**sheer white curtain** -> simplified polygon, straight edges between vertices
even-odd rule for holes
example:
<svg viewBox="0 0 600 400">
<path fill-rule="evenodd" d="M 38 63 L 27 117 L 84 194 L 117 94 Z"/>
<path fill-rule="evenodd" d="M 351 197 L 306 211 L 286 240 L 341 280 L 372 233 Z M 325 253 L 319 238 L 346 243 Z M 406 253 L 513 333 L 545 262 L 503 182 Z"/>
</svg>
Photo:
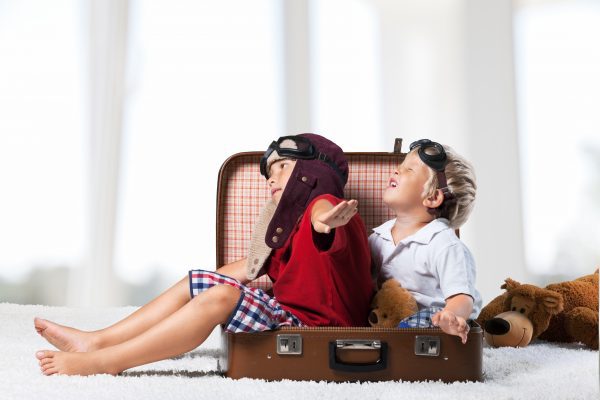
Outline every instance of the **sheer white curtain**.
<svg viewBox="0 0 600 400">
<path fill-rule="evenodd" d="M 0 278 L 16 283 L 30 281 L 19 291 L 31 297 L 12 297 L 12 301 L 83 305 L 119 304 L 113 274 L 114 232 L 123 104 L 123 92 L 127 19 L 127 1 L 91 1 L 82 2 L 63 0 L 50 3 L 43 1 L 3 2 L 0 7 L 0 144 L 0 179 L 3 194 L 0 205 Z M 32 289 L 41 286 L 48 297 L 43 298 Z M 52 277 L 42 271 L 52 268 Z M 47 285 L 39 284 L 39 279 L 47 279 Z"/>
<path fill-rule="evenodd" d="M 519 95 L 521 160 L 523 165 L 523 195 L 527 265 L 534 273 L 549 275 L 561 275 L 571 278 L 590 273 L 600 265 L 600 177 L 600 114 L 598 108 L 600 99 L 600 2 L 585 0 L 542 2 L 521 1 L 515 16 L 516 61 Z"/>
<path fill-rule="evenodd" d="M 151 276 L 165 278 L 159 284 L 161 290 L 192 267 L 215 268 L 214 222 L 217 170 L 228 155 L 237 152 L 263 148 L 274 138 L 283 134 L 280 3 L 274 0 L 205 2 L 187 0 L 143 2 L 89 0 L 84 2 L 62 0 L 50 4 L 42 1 L 0 2 L 0 175 L 3 193 L 0 199 L 0 289 L 6 279 L 11 281 L 11 292 L 31 293 L 33 282 L 40 281 L 39 268 L 61 267 L 62 274 L 51 272 L 59 284 L 47 290 L 54 298 L 12 296 L 11 301 L 85 305 L 123 304 L 148 300 L 126 290 L 146 284 Z"/>
<path fill-rule="evenodd" d="M 55 287 L 45 291 L 51 296 L 45 301 L 65 304 L 66 275 L 69 269 L 81 265 L 84 257 L 86 229 L 85 184 L 87 177 L 87 156 L 84 152 L 84 92 L 82 88 L 85 78 L 83 74 L 81 11 L 79 2 L 73 0 L 41 1 L 0 1 L 0 281 L 12 285 L 17 285 L 27 281 L 36 283 L 51 270 L 62 278 L 50 280 Z M 30 291 L 23 289 L 0 291 L 0 301 L 6 301 L 9 292 L 13 293 L 12 301 L 42 301 L 36 292 L 27 300 Z"/>
<path fill-rule="evenodd" d="M 120 305 L 123 300 L 115 278 L 114 267 L 115 229 L 117 213 L 117 194 L 119 174 L 123 119 L 125 100 L 125 78 L 127 50 L 128 15 L 129 2 L 125 0 L 90 0 L 85 3 L 84 23 L 89 17 L 89 30 L 86 35 L 89 39 L 87 55 L 87 71 L 88 75 L 87 96 L 87 153 L 89 157 L 89 171 L 87 183 L 88 205 L 87 213 L 89 228 L 86 234 L 87 249 L 83 265 L 72 272 L 69 288 L 69 305 L 94 306 Z"/>
</svg>

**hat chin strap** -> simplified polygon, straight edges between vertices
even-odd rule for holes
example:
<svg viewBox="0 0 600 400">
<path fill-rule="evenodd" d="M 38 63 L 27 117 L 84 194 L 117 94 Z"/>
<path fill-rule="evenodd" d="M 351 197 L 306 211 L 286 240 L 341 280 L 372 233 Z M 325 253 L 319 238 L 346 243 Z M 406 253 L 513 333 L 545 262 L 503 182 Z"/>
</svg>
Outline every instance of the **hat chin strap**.
<svg viewBox="0 0 600 400">
<path fill-rule="evenodd" d="M 258 218 L 255 224 L 251 239 L 247 260 L 246 271 L 247 278 L 251 280 L 256 278 L 264 265 L 265 262 L 270 255 L 272 250 L 269 246 L 266 245 L 265 238 L 267 230 L 277 208 L 277 205 L 271 198 L 265 205 Z"/>
</svg>

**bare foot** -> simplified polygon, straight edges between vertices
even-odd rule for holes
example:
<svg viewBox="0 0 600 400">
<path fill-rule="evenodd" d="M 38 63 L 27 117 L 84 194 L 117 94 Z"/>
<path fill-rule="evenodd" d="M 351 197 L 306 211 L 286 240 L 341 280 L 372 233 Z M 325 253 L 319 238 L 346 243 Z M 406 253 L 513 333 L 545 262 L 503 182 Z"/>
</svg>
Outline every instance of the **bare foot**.
<svg viewBox="0 0 600 400">
<path fill-rule="evenodd" d="M 94 336 L 92 333 L 61 325 L 36 317 L 34 320 L 34 324 L 36 331 L 50 343 L 60 350 L 66 352 L 85 352 L 94 350 L 98 347 L 95 343 Z"/>
<path fill-rule="evenodd" d="M 41 371 L 45 375 L 52 375 L 56 374 L 67 375 L 79 375 L 84 376 L 98 374 L 111 374 L 116 376 L 117 372 L 108 371 L 102 364 L 97 356 L 97 352 L 80 353 L 70 352 L 62 352 L 43 350 L 36 353 L 36 358 L 38 358 Z"/>
</svg>

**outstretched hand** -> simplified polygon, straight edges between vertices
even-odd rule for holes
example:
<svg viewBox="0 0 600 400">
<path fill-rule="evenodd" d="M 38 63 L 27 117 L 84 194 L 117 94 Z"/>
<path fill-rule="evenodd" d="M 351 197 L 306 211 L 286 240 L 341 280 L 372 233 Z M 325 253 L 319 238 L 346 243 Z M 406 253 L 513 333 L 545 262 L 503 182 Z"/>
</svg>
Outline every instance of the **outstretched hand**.
<svg viewBox="0 0 600 400">
<path fill-rule="evenodd" d="M 313 209 L 312 220 L 313 229 L 317 232 L 322 233 L 329 233 L 333 229 L 346 224 L 357 212 L 357 208 L 358 200 L 341 201 L 339 204 L 332 208 L 321 207 Z M 331 205 L 328 201 L 327 203 Z"/>
<path fill-rule="evenodd" d="M 453 313 L 452 311 L 445 309 L 437 313 L 432 316 L 432 321 L 433 325 L 438 326 L 446 333 L 451 335 L 455 335 L 460 337 L 463 344 L 465 344 L 467 340 L 467 336 L 469 332 L 470 328 L 465 319 Z"/>
</svg>

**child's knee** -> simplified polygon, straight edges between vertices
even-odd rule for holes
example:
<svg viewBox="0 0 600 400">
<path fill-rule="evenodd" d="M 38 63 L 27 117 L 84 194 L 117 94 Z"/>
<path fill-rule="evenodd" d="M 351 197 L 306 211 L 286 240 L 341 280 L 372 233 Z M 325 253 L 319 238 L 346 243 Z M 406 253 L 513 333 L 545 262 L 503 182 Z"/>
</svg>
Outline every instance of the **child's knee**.
<svg viewBox="0 0 600 400">
<path fill-rule="evenodd" d="M 202 296 L 197 296 L 193 299 L 199 302 L 208 303 L 213 306 L 217 306 L 224 307 L 229 309 L 235 307 L 239 300 L 241 293 L 240 289 L 227 285 L 223 284 L 214 286 L 202 293 Z"/>
<path fill-rule="evenodd" d="M 232 303 L 237 304 L 240 297 L 241 293 L 240 289 L 227 285 L 220 285 L 213 287 L 217 293 L 217 300 L 221 302 Z"/>
</svg>

